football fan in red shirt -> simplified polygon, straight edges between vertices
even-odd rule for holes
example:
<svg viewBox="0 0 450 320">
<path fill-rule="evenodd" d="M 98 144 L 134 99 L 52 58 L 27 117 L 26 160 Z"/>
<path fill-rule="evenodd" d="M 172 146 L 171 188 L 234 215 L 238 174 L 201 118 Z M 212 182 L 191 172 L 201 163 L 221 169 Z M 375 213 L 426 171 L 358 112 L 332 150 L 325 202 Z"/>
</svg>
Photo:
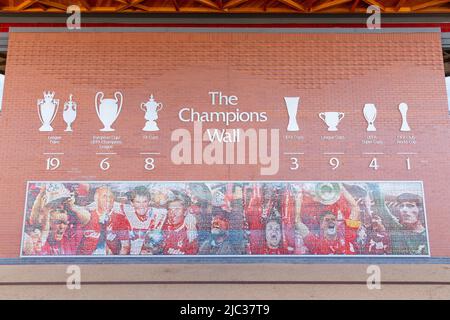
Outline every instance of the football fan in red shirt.
<svg viewBox="0 0 450 320">
<path fill-rule="evenodd" d="M 190 255 L 197 254 L 198 250 L 198 244 L 197 237 L 191 234 L 196 232 L 195 228 L 188 226 L 189 223 L 186 221 L 187 209 L 190 204 L 188 199 L 179 192 L 173 192 L 177 195 L 168 202 L 168 213 L 166 222 L 163 227 L 163 231 L 165 236 L 164 243 L 164 254 L 171 255 Z"/>
<path fill-rule="evenodd" d="M 90 219 L 88 224 L 84 226 L 83 238 L 78 249 L 78 255 L 119 255 L 129 254 L 130 248 L 130 239 L 129 235 L 130 227 L 129 223 L 125 215 L 121 212 L 114 212 L 114 195 L 111 189 L 105 185 L 97 189 L 94 196 L 96 208 L 90 214 Z"/>
<path fill-rule="evenodd" d="M 349 205 L 351 212 L 348 218 L 341 221 L 337 220 L 337 215 L 332 211 L 325 211 L 320 213 L 319 217 L 320 227 L 319 234 L 317 235 L 310 231 L 306 225 L 302 221 L 301 202 L 304 195 L 300 191 L 297 198 L 298 216 L 296 222 L 297 229 L 302 238 L 305 245 L 308 249 L 310 254 L 323 255 L 342 254 L 353 255 L 357 253 L 357 246 L 356 241 L 357 235 L 357 231 L 360 225 L 360 211 L 358 203 L 350 194 L 342 184 L 341 189 L 342 195 Z"/>
</svg>

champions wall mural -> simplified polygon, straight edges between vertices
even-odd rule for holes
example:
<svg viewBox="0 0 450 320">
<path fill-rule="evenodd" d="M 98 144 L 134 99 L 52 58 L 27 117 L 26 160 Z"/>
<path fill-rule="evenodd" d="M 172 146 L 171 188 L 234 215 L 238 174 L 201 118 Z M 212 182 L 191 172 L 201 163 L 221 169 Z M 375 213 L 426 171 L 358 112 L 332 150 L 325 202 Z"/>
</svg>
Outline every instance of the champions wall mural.
<svg viewBox="0 0 450 320">
<path fill-rule="evenodd" d="M 132 182 L 94 183 L 87 182 L 67 183 L 48 182 L 42 183 L 30 182 L 28 187 L 22 255 L 26 256 L 103 255 L 336 255 L 392 255 L 397 256 L 414 255 L 425 256 L 429 254 L 422 186 L 419 182 L 227 182 L 152 183 Z"/>
</svg>

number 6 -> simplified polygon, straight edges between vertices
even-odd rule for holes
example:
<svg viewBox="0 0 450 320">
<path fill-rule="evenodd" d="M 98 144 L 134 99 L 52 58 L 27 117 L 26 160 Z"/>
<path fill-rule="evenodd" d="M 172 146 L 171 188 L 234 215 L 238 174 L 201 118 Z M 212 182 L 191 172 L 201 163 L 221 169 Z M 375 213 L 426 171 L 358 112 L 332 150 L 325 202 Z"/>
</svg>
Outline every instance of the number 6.
<svg viewBox="0 0 450 320">
<path fill-rule="evenodd" d="M 107 160 L 110 158 L 107 158 L 103 159 L 100 163 L 100 168 L 105 171 L 109 169 L 110 168 L 110 164 Z"/>
</svg>

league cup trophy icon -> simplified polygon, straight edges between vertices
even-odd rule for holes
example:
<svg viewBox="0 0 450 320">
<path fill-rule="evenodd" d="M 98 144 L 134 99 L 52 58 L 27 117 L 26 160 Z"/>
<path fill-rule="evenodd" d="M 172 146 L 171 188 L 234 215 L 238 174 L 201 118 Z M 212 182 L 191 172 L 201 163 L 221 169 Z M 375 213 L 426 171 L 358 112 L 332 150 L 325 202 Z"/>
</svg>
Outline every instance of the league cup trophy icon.
<svg viewBox="0 0 450 320">
<path fill-rule="evenodd" d="M 54 130 L 51 125 L 56 115 L 59 105 L 59 99 L 53 99 L 56 92 L 52 92 L 43 92 L 44 99 L 38 99 L 37 104 L 39 118 L 42 124 L 38 131 L 45 132 L 49 132 Z"/>
<path fill-rule="evenodd" d="M 363 111 L 364 116 L 368 124 L 367 131 L 376 131 L 376 129 L 374 125 L 374 122 L 376 118 L 377 114 L 377 110 L 374 104 L 365 104 Z"/>
<path fill-rule="evenodd" d="M 158 112 L 163 108 L 163 104 L 162 103 L 158 103 L 154 100 L 153 95 L 152 93 L 149 100 L 149 101 L 145 103 L 141 103 L 140 109 L 141 108 L 145 113 L 145 120 L 147 120 L 145 125 L 143 129 L 141 130 L 146 131 L 159 131 L 159 127 L 157 125 L 156 121 L 154 121 L 158 119 Z"/>
<path fill-rule="evenodd" d="M 71 94 L 70 93 L 69 101 L 65 102 L 63 112 L 63 118 L 67 125 L 66 130 L 65 128 L 66 133 L 68 130 L 69 132 L 73 131 L 71 127 L 71 124 L 75 121 L 77 114 L 77 106 L 76 102 L 72 100 L 73 95 Z"/>
<path fill-rule="evenodd" d="M 319 117 L 323 120 L 328 127 L 328 131 L 338 131 L 337 126 L 344 117 L 344 113 L 342 112 L 321 112 L 320 114 L 319 112 Z"/>
<path fill-rule="evenodd" d="M 400 103 L 399 106 L 399 110 L 401 114 L 402 118 L 402 124 L 400 130 L 401 131 L 411 131 L 411 130 L 407 121 L 407 119 L 408 105 L 405 103 Z"/>
<path fill-rule="evenodd" d="M 95 106 L 97 114 L 100 120 L 104 126 L 100 131 L 107 132 L 116 131 L 111 126 L 117 118 L 121 111 L 123 100 L 123 96 L 121 92 L 115 92 L 114 96 L 116 99 L 103 99 L 105 93 L 101 92 L 97 92 L 95 99 Z"/>
<path fill-rule="evenodd" d="M 298 109 L 299 99 L 301 98 L 297 97 L 284 97 L 288 113 L 289 119 L 288 125 L 287 127 L 287 131 L 299 131 L 299 127 L 297 123 L 296 117 Z"/>
</svg>

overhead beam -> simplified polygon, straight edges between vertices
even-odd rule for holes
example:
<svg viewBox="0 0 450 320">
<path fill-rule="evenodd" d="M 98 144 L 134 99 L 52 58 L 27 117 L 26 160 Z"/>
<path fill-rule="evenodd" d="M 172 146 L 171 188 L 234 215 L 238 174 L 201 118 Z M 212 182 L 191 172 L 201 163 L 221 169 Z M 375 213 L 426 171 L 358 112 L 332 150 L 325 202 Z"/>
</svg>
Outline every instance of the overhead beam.
<svg viewBox="0 0 450 320">
<path fill-rule="evenodd" d="M 315 12 L 330 8 L 331 7 L 337 6 L 341 4 L 347 3 L 352 1 L 354 0 L 333 0 L 331 1 L 322 3 L 317 5 L 312 8 L 311 7 L 311 12 Z"/>
<path fill-rule="evenodd" d="M 232 0 L 228 2 L 223 5 L 224 10 L 225 9 L 229 9 L 240 5 L 246 2 L 248 2 L 248 0 Z"/>
<path fill-rule="evenodd" d="M 411 10 L 416 11 L 416 10 L 420 10 L 426 8 L 440 5 L 445 4 L 450 2 L 450 0 L 435 0 L 431 1 L 428 1 L 424 3 L 412 6 L 411 5 Z"/>
<path fill-rule="evenodd" d="M 296 2 L 292 0 L 278 0 L 278 2 L 282 3 L 294 9 L 302 12 L 306 12 L 307 11 L 306 9 L 303 5 Z"/>
<path fill-rule="evenodd" d="M 210 0 L 195 0 L 195 2 L 197 2 L 214 9 L 220 10 L 219 6 L 214 2 Z"/>
<path fill-rule="evenodd" d="M 372 0 L 362 0 L 366 3 L 370 5 L 378 6 L 381 10 L 385 11 L 386 10 L 386 6 L 379 2 L 380 1 Z"/>
<path fill-rule="evenodd" d="M 56 8 L 61 10 L 66 11 L 68 6 L 61 3 L 51 1 L 47 0 L 39 0 L 38 2 L 46 6 Z"/>
<path fill-rule="evenodd" d="M 352 12 L 356 12 L 355 11 L 360 2 L 360 0 L 355 0 L 351 7 L 350 11 Z"/>
</svg>

